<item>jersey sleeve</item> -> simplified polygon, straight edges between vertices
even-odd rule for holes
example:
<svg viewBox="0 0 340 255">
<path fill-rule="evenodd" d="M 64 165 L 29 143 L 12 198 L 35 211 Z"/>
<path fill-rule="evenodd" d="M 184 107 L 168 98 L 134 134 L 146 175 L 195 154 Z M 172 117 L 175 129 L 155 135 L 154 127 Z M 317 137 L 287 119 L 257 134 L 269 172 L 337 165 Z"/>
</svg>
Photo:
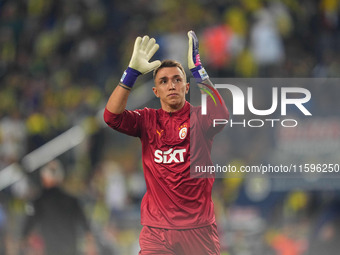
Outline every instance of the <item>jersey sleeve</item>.
<svg viewBox="0 0 340 255">
<path fill-rule="evenodd" d="M 128 135 L 137 137 L 141 137 L 141 133 L 143 118 L 143 110 L 137 110 L 133 111 L 127 110 L 120 114 L 116 114 L 112 113 L 108 110 L 105 107 L 104 114 L 104 120 L 107 124 L 109 126 L 113 129 Z"/>
</svg>

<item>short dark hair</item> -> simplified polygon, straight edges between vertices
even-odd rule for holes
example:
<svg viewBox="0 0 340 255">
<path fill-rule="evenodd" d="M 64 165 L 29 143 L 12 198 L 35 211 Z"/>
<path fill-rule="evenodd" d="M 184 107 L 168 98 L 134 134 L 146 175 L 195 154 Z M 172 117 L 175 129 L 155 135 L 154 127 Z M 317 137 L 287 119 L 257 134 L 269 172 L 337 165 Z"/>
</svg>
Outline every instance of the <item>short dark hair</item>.
<svg viewBox="0 0 340 255">
<path fill-rule="evenodd" d="M 156 76 L 159 70 L 163 68 L 172 67 L 178 67 L 181 71 L 183 74 L 186 80 L 186 75 L 185 71 L 183 67 L 179 62 L 174 60 L 167 59 L 162 61 L 160 66 L 153 71 L 153 78 L 155 79 Z"/>
</svg>

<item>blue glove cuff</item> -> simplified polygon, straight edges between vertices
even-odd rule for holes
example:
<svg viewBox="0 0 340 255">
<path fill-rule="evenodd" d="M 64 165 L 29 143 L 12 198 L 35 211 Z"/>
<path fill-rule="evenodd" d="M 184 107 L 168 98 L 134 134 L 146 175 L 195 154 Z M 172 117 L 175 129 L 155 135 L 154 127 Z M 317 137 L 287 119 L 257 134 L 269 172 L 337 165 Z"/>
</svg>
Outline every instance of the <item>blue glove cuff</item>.
<svg viewBox="0 0 340 255">
<path fill-rule="evenodd" d="M 132 88 L 138 76 L 142 73 L 132 68 L 128 67 L 124 72 L 120 80 L 121 83 L 131 88 Z"/>
<path fill-rule="evenodd" d="M 190 69 L 190 70 L 192 73 L 197 82 L 200 82 L 209 78 L 209 77 L 205 69 L 200 65 L 199 65 L 194 68 Z"/>
</svg>

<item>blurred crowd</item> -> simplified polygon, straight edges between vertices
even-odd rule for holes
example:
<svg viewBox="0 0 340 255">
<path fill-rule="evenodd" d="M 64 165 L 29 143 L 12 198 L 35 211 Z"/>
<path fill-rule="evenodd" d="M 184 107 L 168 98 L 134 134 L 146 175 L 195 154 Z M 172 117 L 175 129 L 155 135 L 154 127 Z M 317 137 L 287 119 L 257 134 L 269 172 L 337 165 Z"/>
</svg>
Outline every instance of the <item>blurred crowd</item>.
<svg viewBox="0 0 340 255">
<path fill-rule="evenodd" d="M 128 63 L 136 36 L 147 34 L 156 38 L 161 47 L 155 57 L 161 59 L 170 58 L 178 60 L 186 67 L 187 31 L 193 29 L 199 37 L 202 62 L 211 77 L 235 77 L 240 78 L 263 77 L 338 77 L 340 73 L 340 0 L 243 0 L 239 1 L 221 0 L 141 0 L 129 1 L 93 0 L 0 0 L 0 169 L 21 160 L 23 156 L 75 125 L 79 124 L 85 127 L 87 138 L 85 142 L 60 157 L 67 176 L 64 188 L 81 199 L 85 211 L 91 223 L 97 242 L 99 254 L 137 254 L 138 249 L 139 221 L 139 207 L 145 188 L 141 166 L 141 154 L 138 140 L 124 136 L 103 127 L 97 117 Z M 241 178 L 216 179 L 214 198 L 220 231 L 223 254 L 237 255 L 260 254 L 296 255 L 303 254 L 337 254 L 340 233 L 339 218 L 339 192 L 336 188 L 327 190 L 289 189 L 271 193 L 264 202 L 245 198 L 262 183 L 248 184 Z M 27 178 L 0 192 L 0 254 L 20 254 L 17 242 L 20 238 L 22 221 L 25 214 L 25 203 L 39 192 L 41 185 L 34 171 Z M 42 254 L 41 241 L 37 234 L 32 236 L 30 243 L 34 254 Z M 238 155 L 230 147 L 230 161 L 242 160 L 251 163 L 255 155 Z M 136 87 L 141 86 L 152 77 L 147 75 L 138 80 Z M 261 140 L 263 136 L 257 136 L 249 147 L 256 150 L 255 142 Z M 139 106 L 157 106 L 157 100 Z"/>
</svg>

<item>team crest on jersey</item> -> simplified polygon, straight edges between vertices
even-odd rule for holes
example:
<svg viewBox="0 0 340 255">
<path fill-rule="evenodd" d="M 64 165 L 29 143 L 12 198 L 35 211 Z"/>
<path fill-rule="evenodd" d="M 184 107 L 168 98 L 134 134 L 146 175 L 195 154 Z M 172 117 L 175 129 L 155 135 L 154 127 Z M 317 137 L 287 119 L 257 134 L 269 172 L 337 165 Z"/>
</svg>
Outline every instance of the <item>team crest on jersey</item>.
<svg viewBox="0 0 340 255">
<path fill-rule="evenodd" d="M 179 128 L 179 138 L 182 139 L 182 140 L 186 138 L 188 131 L 187 125 L 185 124 L 186 125 L 181 125 Z"/>
</svg>

